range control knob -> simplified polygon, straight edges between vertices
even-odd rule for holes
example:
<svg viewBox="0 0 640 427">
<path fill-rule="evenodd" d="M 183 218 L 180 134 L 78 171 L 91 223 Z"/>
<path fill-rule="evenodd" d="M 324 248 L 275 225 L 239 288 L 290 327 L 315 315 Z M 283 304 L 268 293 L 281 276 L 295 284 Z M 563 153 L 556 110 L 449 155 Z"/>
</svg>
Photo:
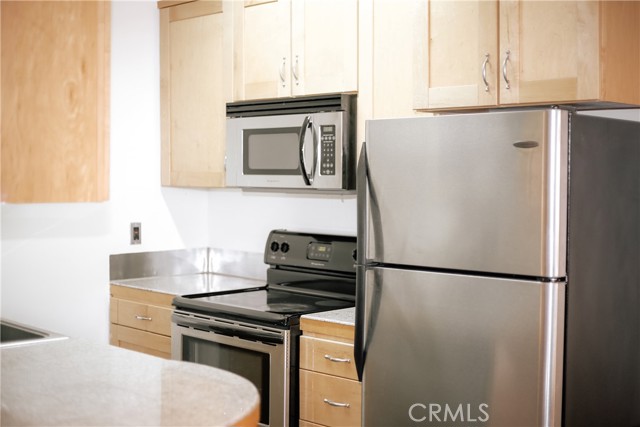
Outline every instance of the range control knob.
<svg viewBox="0 0 640 427">
<path fill-rule="evenodd" d="M 273 252 L 277 252 L 280 248 L 279 242 L 273 241 L 270 246 L 271 251 Z"/>
<path fill-rule="evenodd" d="M 290 247 L 288 243 L 287 242 L 283 242 L 280 247 L 282 252 L 285 253 L 287 253 L 289 251 Z"/>
</svg>

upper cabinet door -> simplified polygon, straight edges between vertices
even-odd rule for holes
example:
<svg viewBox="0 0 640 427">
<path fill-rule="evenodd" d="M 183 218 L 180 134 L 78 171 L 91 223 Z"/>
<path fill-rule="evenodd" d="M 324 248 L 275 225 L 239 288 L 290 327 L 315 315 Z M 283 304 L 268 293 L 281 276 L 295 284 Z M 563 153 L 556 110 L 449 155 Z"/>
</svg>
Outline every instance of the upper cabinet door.
<svg viewBox="0 0 640 427">
<path fill-rule="evenodd" d="M 291 95 L 291 79 L 290 40 L 291 34 L 290 19 L 290 0 L 246 0 L 234 2 L 234 100 L 272 98 Z"/>
<path fill-rule="evenodd" d="M 563 102 L 583 100 L 594 100 L 598 98 L 599 54 L 598 31 L 598 1 L 521 1 L 501 0 L 500 5 L 500 103 L 505 104 Z"/>
<path fill-rule="evenodd" d="M 234 100 L 260 99 L 326 93 L 348 92 L 357 91 L 358 37 L 358 17 L 357 0 L 246 0 L 242 2 L 234 2 Z"/>
<path fill-rule="evenodd" d="M 231 67 L 230 48 L 225 48 L 223 1 L 196 1 L 160 9 L 161 104 L 162 154 L 162 184 L 170 186 L 197 187 L 219 187 L 224 185 L 225 123 L 225 105 L 231 95 L 225 72 Z"/>
<path fill-rule="evenodd" d="M 49 203 L 106 201 L 109 196 L 109 137 L 110 3 L 103 1 L 64 1 L 60 2 L 1 1 L 1 93 L 2 202 L 15 203 Z"/>
<path fill-rule="evenodd" d="M 292 5 L 292 34 L 291 57 L 292 95 L 303 95 L 357 91 L 358 55 L 358 0 L 293 0 Z"/>
<path fill-rule="evenodd" d="M 640 2 L 628 1 L 533 1 L 517 0 L 457 1 L 429 0 L 428 70 L 427 85 L 428 98 L 425 109 L 446 109 L 500 106 L 570 103 L 577 104 L 614 103 L 640 106 Z"/>
<path fill-rule="evenodd" d="M 472 107 L 496 105 L 498 101 L 497 80 L 498 72 L 497 61 L 497 30 L 498 26 L 497 1 L 491 0 L 457 1 L 441 0 L 433 0 L 428 2 L 428 32 L 427 85 L 428 89 L 427 100 L 427 108 L 432 109 L 458 107 Z"/>
<path fill-rule="evenodd" d="M 626 1 L 553 1 L 537 2 L 533 1 L 501 0 L 500 5 L 500 53 L 504 74 L 501 78 L 500 89 L 500 100 L 501 104 L 585 102 L 601 101 L 634 104 L 640 104 L 640 2 Z"/>
</svg>

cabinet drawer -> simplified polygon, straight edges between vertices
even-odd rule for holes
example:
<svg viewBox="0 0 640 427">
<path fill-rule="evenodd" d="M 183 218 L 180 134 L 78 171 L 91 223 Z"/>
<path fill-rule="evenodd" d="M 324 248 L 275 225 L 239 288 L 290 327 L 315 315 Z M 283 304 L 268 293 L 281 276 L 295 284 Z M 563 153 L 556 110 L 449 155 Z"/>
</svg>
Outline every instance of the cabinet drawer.
<svg viewBox="0 0 640 427">
<path fill-rule="evenodd" d="M 171 325 L 171 309 L 124 300 L 114 299 L 113 303 L 117 305 L 116 323 L 122 325 L 167 336 L 171 335 L 170 329 Z"/>
<path fill-rule="evenodd" d="M 300 337 L 300 368 L 356 380 L 357 376 L 354 360 L 353 345 L 346 343 L 316 338 L 308 337 L 304 335 Z"/>
<path fill-rule="evenodd" d="M 361 422 L 361 384 L 357 381 L 332 376 L 300 369 L 300 418 L 311 422 L 333 426 L 359 426 Z"/>
<path fill-rule="evenodd" d="M 171 341 L 170 337 L 123 326 L 111 323 L 110 344 L 116 346 L 168 359 L 171 359 Z"/>
</svg>

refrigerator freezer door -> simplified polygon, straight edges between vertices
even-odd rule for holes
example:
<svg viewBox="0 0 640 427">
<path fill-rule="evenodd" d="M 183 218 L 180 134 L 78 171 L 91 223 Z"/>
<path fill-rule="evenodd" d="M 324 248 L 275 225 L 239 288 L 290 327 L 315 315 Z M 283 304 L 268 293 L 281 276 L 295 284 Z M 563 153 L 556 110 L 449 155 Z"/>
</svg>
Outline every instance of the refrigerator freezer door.
<svg viewBox="0 0 640 427">
<path fill-rule="evenodd" d="M 537 277 L 565 277 L 567 157 L 568 114 L 565 110 L 548 110 L 504 112 L 368 121 L 366 133 L 366 174 L 359 174 L 367 183 L 358 182 L 359 197 L 367 197 L 366 209 L 361 209 L 359 221 L 366 225 L 360 236 L 366 243 L 366 255 L 361 264 L 379 263 L 484 272 L 503 273 Z"/>
<path fill-rule="evenodd" d="M 366 270 L 365 296 L 363 406 L 363 426 L 411 426 L 415 425 L 454 426 L 482 425 L 499 426 L 522 426 L 559 425 L 561 399 L 564 302 L 565 286 L 563 282 L 540 282 L 381 268 L 370 268 Z"/>
</svg>

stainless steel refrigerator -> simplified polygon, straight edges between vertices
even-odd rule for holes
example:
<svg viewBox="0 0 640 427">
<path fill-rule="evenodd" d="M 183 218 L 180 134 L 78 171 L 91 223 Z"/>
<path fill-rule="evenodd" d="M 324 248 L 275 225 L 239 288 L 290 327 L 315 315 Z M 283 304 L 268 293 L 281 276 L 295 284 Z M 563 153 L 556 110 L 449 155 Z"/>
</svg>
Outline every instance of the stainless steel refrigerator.
<svg viewBox="0 0 640 427">
<path fill-rule="evenodd" d="M 535 426 L 640 425 L 640 123 L 587 116 L 560 109 L 507 111 L 368 121 L 358 169 L 358 270 L 355 358 L 363 383 L 363 426 Z"/>
</svg>

